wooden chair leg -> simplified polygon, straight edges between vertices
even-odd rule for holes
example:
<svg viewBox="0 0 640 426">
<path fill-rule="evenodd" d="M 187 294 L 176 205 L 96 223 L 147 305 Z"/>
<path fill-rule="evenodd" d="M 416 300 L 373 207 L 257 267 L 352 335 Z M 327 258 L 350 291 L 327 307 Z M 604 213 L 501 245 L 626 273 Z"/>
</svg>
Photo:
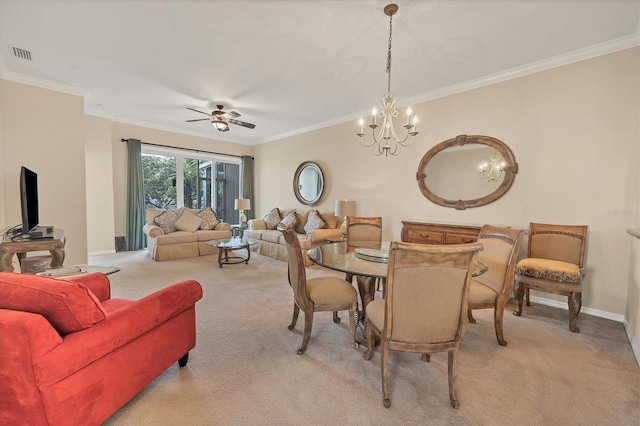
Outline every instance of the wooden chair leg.
<svg viewBox="0 0 640 426">
<path fill-rule="evenodd" d="M 421 360 L 425 362 L 430 362 L 430 354 L 426 353 L 423 353 L 421 356 Z"/>
<path fill-rule="evenodd" d="M 457 359 L 458 347 L 456 347 L 448 352 L 448 371 L 449 391 L 450 401 L 453 408 L 459 408 L 459 402 L 457 398 Z"/>
<path fill-rule="evenodd" d="M 507 342 L 504 338 L 503 333 L 503 324 L 504 304 L 498 303 L 494 310 L 494 323 L 495 331 L 498 342 L 501 346 L 507 346 Z"/>
<path fill-rule="evenodd" d="M 470 308 L 468 308 L 467 313 L 468 322 L 471 323 L 476 323 L 476 321 L 473 317 L 472 313 L 472 309 Z"/>
<path fill-rule="evenodd" d="M 288 327 L 289 330 L 293 330 L 294 329 L 297 322 L 298 317 L 299 313 L 299 307 L 294 303 L 294 308 L 293 313 L 292 320 L 289 326 Z"/>
<path fill-rule="evenodd" d="M 304 330 L 303 339 L 301 347 L 297 350 L 297 354 L 300 355 L 304 354 L 307 348 L 310 338 L 313 322 L 313 311 L 308 311 L 310 312 L 305 312 L 305 323 Z"/>
<path fill-rule="evenodd" d="M 572 332 L 576 333 L 580 333 L 580 329 L 577 325 L 577 318 L 581 308 L 581 293 L 573 293 L 568 297 L 569 319 L 569 327 Z"/>
<path fill-rule="evenodd" d="M 523 307 L 524 290 L 523 285 L 524 284 L 516 282 L 515 287 L 516 297 L 517 303 L 517 307 L 513 314 L 517 316 L 521 316 Z"/>
<path fill-rule="evenodd" d="M 388 361 L 389 349 L 388 342 L 382 342 L 381 347 L 381 370 L 382 380 L 383 400 L 383 404 L 385 408 L 390 408 L 389 383 Z"/>
<path fill-rule="evenodd" d="M 333 311 L 333 321 L 334 323 L 339 324 L 341 321 L 338 315 L 338 313 L 337 311 Z"/>
<path fill-rule="evenodd" d="M 526 290 L 526 304 L 527 306 L 531 306 L 530 301 L 530 288 L 527 287 Z"/>
</svg>

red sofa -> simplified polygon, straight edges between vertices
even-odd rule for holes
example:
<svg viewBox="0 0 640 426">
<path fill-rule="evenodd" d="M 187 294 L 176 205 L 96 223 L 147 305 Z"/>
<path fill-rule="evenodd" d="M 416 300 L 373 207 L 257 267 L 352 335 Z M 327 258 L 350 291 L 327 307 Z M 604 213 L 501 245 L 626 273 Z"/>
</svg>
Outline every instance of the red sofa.
<svg viewBox="0 0 640 426">
<path fill-rule="evenodd" d="M 0 425 L 97 425 L 103 422 L 175 362 L 186 366 L 189 351 L 195 347 L 195 304 L 202 296 L 202 288 L 196 280 L 184 281 L 160 290 L 137 301 L 111 298 L 108 278 L 101 274 L 82 275 L 65 280 L 10 273 L 0 273 Z"/>
</svg>

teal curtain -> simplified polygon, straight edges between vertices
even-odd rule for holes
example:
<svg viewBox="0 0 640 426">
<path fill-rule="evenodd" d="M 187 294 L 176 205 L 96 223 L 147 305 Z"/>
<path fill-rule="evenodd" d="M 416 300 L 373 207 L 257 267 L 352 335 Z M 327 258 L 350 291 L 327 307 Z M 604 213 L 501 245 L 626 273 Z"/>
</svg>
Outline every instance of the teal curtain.
<svg viewBox="0 0 640 426">
<path fill-rule="evenodd" d="M 250 199 L 251 209 L 244 212 L 248 220 L 255 218 L 254 214 L 255 206 L 253 196 L 253 157 L 249 156 L 242 156 L 241 168 L 240 175 L 240 186 L 241 198 Z"/>
<path fill-rule="evenodd" d="M 128 189 L 126 207 L 126 234 L 125 239 L 127 251 L 142 249 L 146 247 L 146 239 L 143 230 L 145 219 L 145 210 L 142 161 L 141 156 L 141 141 L 137 139 L 128 139 L 128 174 L 127 172 Z"/>
</svg>

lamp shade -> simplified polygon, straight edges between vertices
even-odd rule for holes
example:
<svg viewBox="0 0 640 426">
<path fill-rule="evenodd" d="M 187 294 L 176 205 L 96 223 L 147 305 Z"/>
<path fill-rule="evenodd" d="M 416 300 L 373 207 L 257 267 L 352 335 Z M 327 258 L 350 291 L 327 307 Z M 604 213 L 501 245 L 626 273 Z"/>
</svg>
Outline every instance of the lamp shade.
<svg viewBox="0 0 640 426">
<path fill-rule="evenodd" d="M 335 216 L 339 217 L 354 216 L 356 213 L 356 202 L 351 200 L 339 200 L 335 202 L 335 210 L 334 212 Z"/>
<path fill-rule="evenodd" d="M 244 199 L 240 198 L 242 199 L 235 199 L 235 201 L 234 206 L 236 210 L 250 210 L 251 208 L 250 203 L 250 199 Z"/>
</svg>

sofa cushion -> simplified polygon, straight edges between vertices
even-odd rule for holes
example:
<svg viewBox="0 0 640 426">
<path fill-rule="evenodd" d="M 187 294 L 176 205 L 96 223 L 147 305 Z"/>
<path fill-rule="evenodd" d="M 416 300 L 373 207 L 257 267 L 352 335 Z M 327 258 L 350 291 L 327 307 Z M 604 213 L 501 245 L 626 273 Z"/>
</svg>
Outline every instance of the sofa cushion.
<svg viewBox="0 0 640 426">
<path fill-rule="evenodd" d="M 281 231 L 275 230 L 270 230 L 266 231 L 263 231 L 261 240 L 277 244 L 280 244 L 280 239 L 282 235 Z"/>
<path fill-rule="evenodd" d="M 198 230 L 204 220 L 201 217 L 197 216 L 193 213 L 187 209 L 184 209 L 182 213 L 175 223 L 175 227 L 179 230 L 189 232 L 194 232 Z"/>
<path fill-rule="evenodd" d="M 267 215 L 265 215 L 263 219 L 267 228 L 267 229 L 274 230 L 276 229 L 281 220 L 279 209 L 276 207 L 271 210 Z"/>
<path fill-rule="evenodd" d="M 46 318 L 58 333 L 63 335 L 88 328 L 106 319 L 106 313 L 101 304 L 93 293 L 84 285 L 80 282 L 70 282 L 53 278 L 34 276 L 24 274 L 0 273 L 0 308 L 39 314 Z"/>
<path fill-rule="evenodd" d="M 519 261 L 516 267 L 516 274 L 526 275 L 531 277 L 560 282 L 565 283 L 580 283 L 582 279 L 582 274 L 578 265 L 562 261 L 548 259 L 534 258 L 526 258 Z"/>
<path fill-rule="evenodd" d="M 178 219 L 178 216 L 174 210 L 166 210 L 154 219 L 155 224 L 161 228 L 165 234 L 168 234 L 177 231 L 175 224 Z"/>
<path fill-rule="evenodd" d="M 293 228 L 295 231 L 295 229 L 299 222 L 299 219 L 296 211 L 295 210 L 290 212 L 278 223 L 278 228 L 282 227 L 283 228 L 289 229 Z"/>
<path fill-rule="evenodd" d="M 199 229 L 206 230 L 210 230 L 214 229 L 217 224 L 220 223 L 215 211 L 210 207 L 206 207 L 195 214 L 202 219 L 202 223 L 200 224 Z"/>
<path fill-rule="evenodd" d="M 327 224 L 316 209 L 312 209 L 309 214 L 305 226 L 304 224 L 304 229 L 305 233 L 309 233 L 315 230 L 319 229 L 323 229 L 327 227 Z"/>
<path fill-rule="evenodd" d="M 181 231 L 177 231 L 172 233 L 163 235 L 156 238 L 156 245 L 167 245 L 185 243 L 193 242 L 197 242 L 197 237 L 196 233 Z"/>
</svg>

